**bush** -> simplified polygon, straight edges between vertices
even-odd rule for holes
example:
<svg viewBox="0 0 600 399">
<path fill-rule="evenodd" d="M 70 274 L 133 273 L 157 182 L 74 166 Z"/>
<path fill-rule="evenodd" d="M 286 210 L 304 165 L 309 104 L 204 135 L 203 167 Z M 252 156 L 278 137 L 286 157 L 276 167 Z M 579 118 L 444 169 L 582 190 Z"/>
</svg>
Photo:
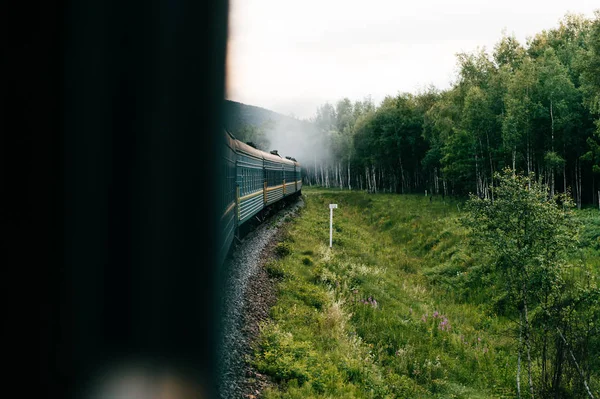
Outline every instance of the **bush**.
<svg viewBox="0 0 600 399">
<path fill-rule="evenodd" d="M 280 257 L 284 257 L 290 255 L 292 252 L 292 248 L 290 244 L 286 242 L 281 242 L 276 245 L 275 250 L 275 254 Z"/>
<path fill-rule="evenodd" d="M 308 305 L 317 309 L 317 310 L 321 310 L 328 299 L 327 294 L 320 288 L 312 284 L 303 282 L 299 282 L 295 294 L 297 298 L 301 300 Z"/>
<path fill-rule="evenodd" d="M 288 381 L 293 379 L 297 381 L 300 386 L 310 377 L 307 361 L 315 355 L 310 352 L 310 343 L 296 340 L 290 332 L 282 331 L 278 325 L 272 324 L 266 324 L 261 327 L 261 332 L 260 351 L 256 352 L 256 356 L 254 363 L 258 370 L 273 377 L 275 381 Z"/>
</svg>

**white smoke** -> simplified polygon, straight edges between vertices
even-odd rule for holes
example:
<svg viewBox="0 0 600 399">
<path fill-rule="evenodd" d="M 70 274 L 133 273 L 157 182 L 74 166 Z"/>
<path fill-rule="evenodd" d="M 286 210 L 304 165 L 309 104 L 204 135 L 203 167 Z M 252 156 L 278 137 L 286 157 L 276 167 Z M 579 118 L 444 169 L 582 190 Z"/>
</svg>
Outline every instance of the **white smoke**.
<svg viewBox="0 0 600 399">
<path fill-rule="evenodd" d="M 282 157 L 289 156 L 294 158 L 302 165 L 310 166 L 328 159 L 330 154 L 328 139 L 326 134 L 319 131 L 313 123 L 288 117 L 285 117 L 271 122 L 265 130 L 266 136 L 270 144 L 269 150 L 277 150 Z"/>
</svg>

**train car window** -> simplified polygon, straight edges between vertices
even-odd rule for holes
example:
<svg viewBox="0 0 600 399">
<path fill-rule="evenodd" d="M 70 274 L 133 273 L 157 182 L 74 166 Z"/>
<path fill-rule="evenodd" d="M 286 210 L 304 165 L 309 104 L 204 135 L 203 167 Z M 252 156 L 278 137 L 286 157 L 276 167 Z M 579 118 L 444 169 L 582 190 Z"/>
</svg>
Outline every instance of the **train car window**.
<svg viewBox="0 0 600 399">
<path fill-rule="evenodd" d="M 258 189 L 257 173 L 257 169 L 254 169 L 253 174 L 253 189 L 256 190 Z"/>
</svg>

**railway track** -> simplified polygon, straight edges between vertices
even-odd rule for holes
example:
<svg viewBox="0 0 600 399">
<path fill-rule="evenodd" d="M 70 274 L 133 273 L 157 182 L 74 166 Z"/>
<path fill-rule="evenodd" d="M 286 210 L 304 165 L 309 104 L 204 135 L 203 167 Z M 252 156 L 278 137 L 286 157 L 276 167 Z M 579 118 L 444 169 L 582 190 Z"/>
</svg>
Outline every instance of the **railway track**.
<svg viewBox="0 0 600 399">
<path fill-rule="evenodd" d="M 273 210 L 260 224 L 250 224 L 241 239 L 237 241 L 234 247 L 224 263 L 225 283 L 222 308 L 221 337 L 219 352 L 219 398 L 246 398 L 260 390 L 266 383 L 245 362 L 246 355 L 251 353 L 250 343 L 257 336 L 259 322 L 268 318 L 268 311 L 275 301 L 274 285 L 262 266 L 273 256 L 273 248 L 278 240 L 278 235 L 286 222 L 295 216 L 304 203 L 301 196 L 287 200 L 286 208 Z"/>
</svg>

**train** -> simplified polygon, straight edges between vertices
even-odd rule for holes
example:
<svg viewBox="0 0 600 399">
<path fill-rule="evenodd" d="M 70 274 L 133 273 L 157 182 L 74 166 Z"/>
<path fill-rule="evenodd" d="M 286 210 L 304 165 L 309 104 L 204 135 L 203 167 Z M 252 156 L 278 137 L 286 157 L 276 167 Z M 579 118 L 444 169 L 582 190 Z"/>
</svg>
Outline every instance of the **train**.
<svg viewBox="0 0 600 399">
<path fill-rule="evenodd" d="M 275 150 L 267 152 L 258 149 L 251 143 L 245 143 L 235 138 L 229 131 L 225 130 L 225 147 L 221 159 L 225 180 L 221 185 L 219 205 L 221 214 L 219 226 L 221 237 L 218 253 L 219 263 L 223 263 L 232 245 L 234 238 L 242 225 L 263 211 L 286 198 L 301 195 L 302 183 L 301 165 L 296 159 L 289 156 L 283 157 Z"/>
</svg>

